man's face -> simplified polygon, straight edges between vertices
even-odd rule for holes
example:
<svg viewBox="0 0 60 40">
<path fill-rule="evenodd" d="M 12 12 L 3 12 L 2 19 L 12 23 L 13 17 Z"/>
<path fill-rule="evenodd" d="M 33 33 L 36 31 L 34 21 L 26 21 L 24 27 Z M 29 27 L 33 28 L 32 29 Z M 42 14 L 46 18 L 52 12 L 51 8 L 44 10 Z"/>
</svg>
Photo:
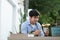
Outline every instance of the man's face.
<svg viewBox="0 0 60 40">
<path fill-rule="evenodd" d="M 30 20 L 34 25 L 37 21 L 38 23 L 39 17 L 39 16 L 32 16 L 34 17 L 30 17 Z"/>
</svg>

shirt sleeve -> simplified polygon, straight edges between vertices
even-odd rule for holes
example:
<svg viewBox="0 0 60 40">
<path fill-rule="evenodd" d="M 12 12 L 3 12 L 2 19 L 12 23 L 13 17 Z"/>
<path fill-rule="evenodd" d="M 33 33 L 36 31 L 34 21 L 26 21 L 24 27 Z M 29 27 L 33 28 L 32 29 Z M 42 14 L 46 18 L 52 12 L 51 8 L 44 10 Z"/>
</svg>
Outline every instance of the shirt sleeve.
<svg viewBox="0 0 60 40">
<path fill-rule="evenodd" d="M 44 33 L 42 29 L 42 27 L 38 22 L 38 28 L 41 32 L 39 35 L 42 37 L 44 37 Z"/>
<path fill-rule="evenodd" d="M 21 33 L 26 34 L 27 34 L 27 28 L 25 23 L 24 22 L 21 26 Z"/>
</svg>

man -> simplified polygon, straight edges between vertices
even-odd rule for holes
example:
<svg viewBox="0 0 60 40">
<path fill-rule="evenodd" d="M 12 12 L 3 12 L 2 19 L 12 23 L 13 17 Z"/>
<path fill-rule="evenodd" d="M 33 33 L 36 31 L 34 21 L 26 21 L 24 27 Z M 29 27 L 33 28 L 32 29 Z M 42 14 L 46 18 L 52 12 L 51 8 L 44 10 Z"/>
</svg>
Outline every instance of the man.
<svg viewBox="0 0 60 40">
<path fill-rule="evenodd" d="M 42 28 L 40 24 L 41 23 L 38 23 L 39 16 L 39 12 L 37 10 L 33 9 L 29 12 L 29 18 L 30 16 L 29 20 L 26 21 L 22 24 L 21 29 L 21 33 L 26 34 L 32 33 L 33 34 L 36 36 L 44 36 L 44 34 L 42 30 Z"/>
</svg>

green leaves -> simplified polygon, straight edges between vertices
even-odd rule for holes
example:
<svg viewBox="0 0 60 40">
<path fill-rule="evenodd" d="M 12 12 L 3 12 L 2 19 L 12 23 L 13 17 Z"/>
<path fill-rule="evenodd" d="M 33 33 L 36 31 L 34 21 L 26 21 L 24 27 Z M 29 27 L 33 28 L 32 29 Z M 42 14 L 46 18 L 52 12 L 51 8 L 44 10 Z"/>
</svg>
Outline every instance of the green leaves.
<svg viewBox="0 0 60 40">
<path fill-rule="evenodd" d="M 45 23 L 49 23 L 53 25 L 56 21 L 56 19 L 59 19 L 60 17 L 59 18 L 58 14 L 59 16 L 58 11 L 60 8 L 60 0 L 29 0 L 29 8 L 34 9 L 35 9 L 39 10 L 41 14 L 40 17 L 39 22 Z"/>
</svg>

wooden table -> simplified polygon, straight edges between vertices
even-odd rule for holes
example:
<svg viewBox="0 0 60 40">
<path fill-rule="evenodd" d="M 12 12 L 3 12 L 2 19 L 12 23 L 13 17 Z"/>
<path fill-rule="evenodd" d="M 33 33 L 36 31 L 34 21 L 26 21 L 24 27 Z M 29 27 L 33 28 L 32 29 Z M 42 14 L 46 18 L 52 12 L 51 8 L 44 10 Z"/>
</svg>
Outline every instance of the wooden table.
<svg viewBox="0 0 60 40">
<path fill-rule="evenodd" d="M 7 39 L 10 40 L 60 40 L 60 37 L 28 37 L 27 35 L 21 34 L 13 34 Z"/>
</svg>

